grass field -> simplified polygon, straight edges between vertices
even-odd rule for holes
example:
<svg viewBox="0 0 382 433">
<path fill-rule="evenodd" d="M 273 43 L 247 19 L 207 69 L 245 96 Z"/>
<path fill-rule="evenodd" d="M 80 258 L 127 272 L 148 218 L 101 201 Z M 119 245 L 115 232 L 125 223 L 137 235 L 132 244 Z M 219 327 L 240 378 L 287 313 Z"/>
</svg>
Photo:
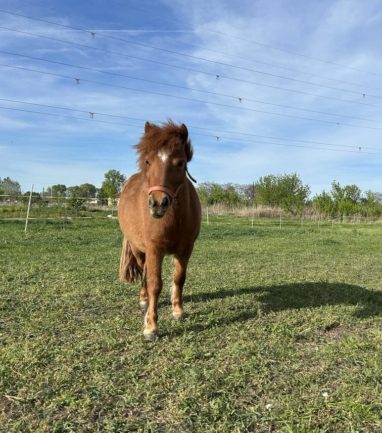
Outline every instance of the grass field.
<svg viewBox="0 0 382 433">
<path fill-rule="evenodd" d="M 169 297 L 171 260 L 167 257 L 164 268 L 164 284 L 159 311 L 160 338 L 153 343 L 144 342 L 142 335 L 143 316 L 138 307 L 138 287 L 122 285 L 117 279 L 121 237 L 116 220 L 54 221 L 30 221 L 28 235 L 23 234 L 23 222 L 0 222 L 0 433 L 81 432 L 355 432 L 382 432 L 382 224 L 346 225 L 289 224 L 280 228 L 266 220 L 256 221 L 253 229 L 248 218 L 214 218 L 209 225 L 204 225 L 190 264 L 185 293 L 185 322 L 172 321 Z"/>
</svg>

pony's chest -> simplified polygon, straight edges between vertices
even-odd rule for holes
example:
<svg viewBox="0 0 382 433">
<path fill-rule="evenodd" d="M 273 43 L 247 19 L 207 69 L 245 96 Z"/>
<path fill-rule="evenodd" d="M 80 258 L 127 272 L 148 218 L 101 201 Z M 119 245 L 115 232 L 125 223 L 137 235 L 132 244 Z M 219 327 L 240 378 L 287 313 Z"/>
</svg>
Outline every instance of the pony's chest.
<svg viewBox="0 0 382 433">
<path fill-rule="evenodd" d="M 163 221 L 158 221 L 158 225 L 154 220 L 146 232 L 146 243 L 153 244 L 158 248 L 169 254 L 176 253 L 184 242 L 187 242 L 189 237 L 188 233 L 187 224 L 181 219 L 169 222 Z"/>
</svg>

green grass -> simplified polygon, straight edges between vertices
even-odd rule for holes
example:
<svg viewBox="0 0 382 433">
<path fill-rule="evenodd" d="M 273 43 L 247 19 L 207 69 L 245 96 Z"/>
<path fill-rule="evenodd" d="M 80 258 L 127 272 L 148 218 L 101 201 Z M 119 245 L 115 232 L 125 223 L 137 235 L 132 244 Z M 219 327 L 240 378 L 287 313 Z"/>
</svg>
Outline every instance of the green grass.
<svg viewBox="0 0 382 433">
<path fill-rule="evenodd" d="M 185 293 L 186 321 L 172 321 L 169 297 L 171 260 L 167 257 L 164 266 L 164 286 L 159 309 L 160 338 L 154 343 L 144 342 L 142 335 L 143 316 L 138 307 L 138 286 L 124 285 L 117 280 L 121 237 L 116 220 L 52 221 L 31 221 L 25 237 L 22 222 L 0 222 L 0 433 L 77 432 L 329 432 L 382 432 L 382 225 L 285 224 L 280 230 L 276 221 L 256 220 L 253 229 L 249 218 L 215 218 L 208 225 L 204 225 L 190 264 Z"/>
</svg>

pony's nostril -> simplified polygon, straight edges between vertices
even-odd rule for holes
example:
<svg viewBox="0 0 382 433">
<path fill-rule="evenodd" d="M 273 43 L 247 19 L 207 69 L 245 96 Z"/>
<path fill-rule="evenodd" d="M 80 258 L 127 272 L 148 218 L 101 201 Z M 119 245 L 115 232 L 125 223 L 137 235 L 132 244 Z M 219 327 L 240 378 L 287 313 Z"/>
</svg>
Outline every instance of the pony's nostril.
<svg viewBox="0 0 382 433">
<path fill-rule="evenodd" d="M 167 196 L 165 196 L 162 201 L 161 204 L 162 207 L 168 207 L 170 203 L 170 202 Z"/>
<path fill-rule="evenodd" d="M 155 202 L 152 196 L 150 194 L 148 201 L 148 205 L 150 209 L 154 208 L 155 206 Z"/>
</svg>

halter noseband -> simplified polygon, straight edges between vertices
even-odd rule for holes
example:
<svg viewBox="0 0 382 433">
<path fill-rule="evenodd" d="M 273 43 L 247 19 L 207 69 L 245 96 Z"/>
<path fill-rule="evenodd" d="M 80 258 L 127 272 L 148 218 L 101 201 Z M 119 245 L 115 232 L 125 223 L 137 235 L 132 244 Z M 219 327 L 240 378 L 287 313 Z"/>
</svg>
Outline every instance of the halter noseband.
<svg viewBox="0 0 382 433">
<path fill-rule="evenodd" d="M 158 185 L 153 186 L 149 188 L 148 192 L 149 196 L 153 191 L 159 191 L 163 192 L 170 197 L 170 201 L 172 202 L 172 201 L 176 200 L 177 196 L 179 191 L 183 185 L 183 183 L 181 183 L 173 193 L 169 188 L 168 188 L 164 186 Z"/>
<path fill-rule="evenodd" d="M 156 185 L 149 188 L 148 193 L 149 196 L 153 191 L 159 191 L 163 192 L 169 196 L 171 202 L 175 200 L 176 200 L 178 194 L 180 190 L 183 185 L 183 181 L 177 188 L 174 193 L 168 188 L 164 186 L 160 185 Z M 197 182 L 190 174 L 187 167 L 186 168 L 186 172 L 189 178 L 195 183 Z"/>
</svg>

